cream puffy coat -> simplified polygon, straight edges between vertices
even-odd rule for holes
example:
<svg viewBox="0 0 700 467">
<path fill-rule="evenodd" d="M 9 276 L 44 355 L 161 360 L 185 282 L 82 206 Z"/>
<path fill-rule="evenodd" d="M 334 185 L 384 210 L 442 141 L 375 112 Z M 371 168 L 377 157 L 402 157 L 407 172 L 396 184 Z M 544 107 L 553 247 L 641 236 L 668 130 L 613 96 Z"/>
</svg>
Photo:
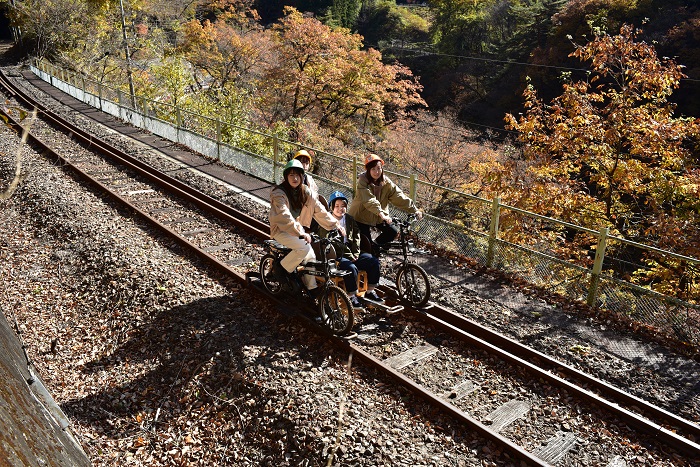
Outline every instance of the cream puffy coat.
<svg viewBox="0 0 700 467">
<path fill-rule="evenodd" d="M 270 195 L 271 203 L 269 216 L 270 228 L 270 235 L 273 239 L 277 233 L 283 231 L 294 236 L 299 236 L 305 233 L 304 226 L 310 226 L 311 220 L 316 219 L 320 226 L 327 230 L 332 230 L 338 228 L 338 221 L 325 208 L 316 197 L 312 196 L 311 190 L 306 186 L 302 185 L 303 189 L 306 190 L 307 200 L 303 206 L 300 215 L 296 218 L 293 217 L 290 208 L 289 200 L 285 191 L 278 186 L 273 188 Z"/>
</svg>

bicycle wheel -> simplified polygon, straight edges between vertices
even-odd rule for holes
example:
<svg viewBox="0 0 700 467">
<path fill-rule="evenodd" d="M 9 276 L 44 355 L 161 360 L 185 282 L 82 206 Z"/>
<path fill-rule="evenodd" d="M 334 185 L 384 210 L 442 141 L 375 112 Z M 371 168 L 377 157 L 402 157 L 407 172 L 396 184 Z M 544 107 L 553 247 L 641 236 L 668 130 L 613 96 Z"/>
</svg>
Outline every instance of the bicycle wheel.
<svg viewBox="0 0 700 467">
<path fill-rule="evenodd" d="M 431 288 L 428 276 L 424 269 L 416 264 L 408 263 L 400 267 L 396 277 L 396 287 L 400 298 L 406 301 L 415 307 L 421 307 L 426 305 L 430 298 L 431 292 Z"/>
<path fill-rule="evenodd" d="M 319 299 L 319 309 L 322 321 L 334 334 L 341 335 L 348 333 L 352 329 L 354 322 L 354 316 L 353 307 L 345 291 L 334 285 L 328 285 L 322 293 Z"/>
<path fill-rule="evenodd" d="M 273 264 L 276 258 L 271 254 L 265 254 L 260 261 L 260 276 L 264 286 L 271 294 L 276 295 L 280 294 L 283 290 L 283 282 L 278 278 L 273 275 Z"/>
</svg>

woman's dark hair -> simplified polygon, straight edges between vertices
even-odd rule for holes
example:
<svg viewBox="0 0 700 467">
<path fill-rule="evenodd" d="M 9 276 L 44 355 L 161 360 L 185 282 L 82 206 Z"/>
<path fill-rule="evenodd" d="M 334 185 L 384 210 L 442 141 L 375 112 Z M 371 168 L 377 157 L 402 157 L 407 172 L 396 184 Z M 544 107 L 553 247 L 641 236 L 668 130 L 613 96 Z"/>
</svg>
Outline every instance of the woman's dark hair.
<svg viewBox="0 0 700 467">
<path fill-rule="evenodd" d="M 302 180 L 298 187 L 294 188 L 288 183 L 288 175 L 292 172 L 297 173 L 303 179 L 303 172 L 297 169 L 293 168 L 288 170 L 283 181 L 278 186 L 284 190 L 288 198 L 291 208 L 295 210 L 301 210 L 307 200 L 307 193 Z"/>
<path fill-rule="evenodd" d="M 366 165 L 366 174 L 367 180 L 371 183 L 375 185 L 377 185 L 381 184 L 384 180 L 384 173 L 382 169 L 382 174 L 376 180 L 372 177 L 370 172 L 372 168 L 381 162 L 380 160 L 375 160 L 373 161 L 372 161 Z"/>
</svg>

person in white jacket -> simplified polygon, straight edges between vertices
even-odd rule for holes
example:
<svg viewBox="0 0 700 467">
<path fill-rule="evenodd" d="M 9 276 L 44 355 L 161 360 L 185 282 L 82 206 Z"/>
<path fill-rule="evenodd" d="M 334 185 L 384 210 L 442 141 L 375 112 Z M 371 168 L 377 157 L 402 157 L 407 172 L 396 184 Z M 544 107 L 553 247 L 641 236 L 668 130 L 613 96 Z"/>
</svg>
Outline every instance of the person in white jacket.
<svg viewBox="0 0 700 467">
<path fill-rule="evenodd" d="M 271 238 L 292 250 L 281 261 L 279 266 L 275 264 L 276 268 L 282 267 L 283 271 L 276 269 L 275 274 L 293 273 L 299 265 L 316 259 L 311 243 L 311 238 L 304 228 L 309 226 L 313 218 L 326 230 L 338 229 L 341 235 L 345 235 L 345 231 L 336 220 L 303 183 L 304 169 L 300 161 L 293 159 L 285 165 L 283 172 L 283 182 L 271 189 L 271 203 L 269 217 Z M 305 274 L 303 277 L 304 283 L 313 296 L 313 291 L 317 286 L 315 276 Z"/>
</svg>

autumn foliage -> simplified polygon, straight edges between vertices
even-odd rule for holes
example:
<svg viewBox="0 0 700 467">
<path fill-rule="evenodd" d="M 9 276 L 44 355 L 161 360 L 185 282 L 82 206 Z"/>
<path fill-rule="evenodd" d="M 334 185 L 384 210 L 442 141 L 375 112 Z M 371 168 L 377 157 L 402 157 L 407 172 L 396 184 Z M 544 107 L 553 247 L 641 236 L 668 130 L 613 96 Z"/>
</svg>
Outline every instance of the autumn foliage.
<svg viewBox="0 0 700 467">
<path fill-rule="evenodd" d="M 252 0 L 211 0 L 125 3 L 124 18 L 107 1 L 72 10 L 64 8 L 70 1 L 19 0 L 13 3 L 13 19 L 34 43 L 37 53 L 127 92 L 127 70 L 139 94 L 150 99 L 157 112 L 173 112 L 174 105 L 205 118 L 198 128 L 253 152 L 264 143 L 233 126 L 253 128 L 286 140 L 349 157 L 371 150 L 383 153 L 389 169 L 407 172 L 446 189 L 419 187 L 426 211 L 466 225 L 470 220 L 457 190 L 488 199 L 499 197 L 505 204 L 596 230 L 609 227 L 611 235 L 689 256 L 700 257 L 700 168 L 698 119 L 678 116 L 671 96 L 685 77 L 682 65 L 658 56 L 655 46 L 640 39 L 641 32 L 626 24 L 613 35 L 603 29 L 626 15 L 648 13 L 655 3 L 599 0 L 525 2 L 503 11 L 492 1 L 431 1 L 433 46 L 446 54 L 437 58 L 421 51 L 414 64 L 435 88 L 447 82 L 439 75 L 449 72 L 457 85 L 444 95 L 456 97 L 443 107 L 426 112 L 422 82 L 408 67 L 367 46 L 362 37 L 321 15 L 314 16 L 289 7 L 270 24 L 261 24 Z M 551 67 L 530 68 L 533 79 L 525 89 L 523 115 L 506 115 L 507 126 L 517 137 L 517 146 L 480 145 L 483 140 L 460 122 L 468 98 L 493 111 L 500 104 L 487 91 L 489 74 L 498 75 L 504 64 L 464 65 L 460 54 L 502 54 L 541 64 L 547 61 L 565 62 L 562 55 L 573 48 L 566 60 L 578 61 L 589 69 L 586 75 L 563 74 L 561 93 L 542 77 Z M 506 217 L 500 220 L 509 240 L 535 242 L 546 238 L 559 256 L 590 267 L 595 235 L 575 235 L 559 229 L 537 231 L 520 219 Z M 688 266 L 681 261 L 624 252 L 632 262 L 646 266 L 626 273 L 660 291 L 683 289 Z M 690 43 L 697 24 L 697 10 L 688 9 L 691 15 L 663 37 Z M 594 27 L 593 39 L 583 44 L 559 45 L 567 31 L 581 38 L 584 28 Z M 342 173 L 341 169 L 319 157 L 315 168 Z M 234 124 L 216 134 L 215 119 Z M 126 59 L 123 31 L 132 55 Z M 536 90 L 532 82 L 548 83 Z M 676 14 L 687 11 L 676 4 Z M 515 78 L 520 73 L 502 73 Z"/>
<path fill-rule="evenodd" d="M 356 131 L 377 130 L 382 128 L 385 124 L 400 117 L 405 109 L 425 104 L 419 93 L 421 88 L 409 69 L 399 64 L 384 64 L 381 60 L 381 54 L 374 49 L 362 50 L 362 37 L 342 28 L 332 29 L 314 18 L 305 17 L 295 9 L 288 7 L 284 18 L 274 26 L 274 61 L 265 71 L 259 83 L 261 95 L 259 110 L 270 124 L 275 121 L 309 119 L 322 128 L 327 128 L 335 132 L 341 139 L 353 136 Z"/>
<path fill-rule="evenodd" d="M 535 89 L 529 85 L 524 93 L 527 112 L 519 118 L 508 114 L 506 118 L 509 127 L 518 131 L 527 170 L 499 187 L 502 196 L 520 207 L 553 217 L 567 219 L 591 228 L 610 227 L 613 234 L 690 256 L 698 256 L 700 241 L 700 177 L 698 153 L 698 119 L 674 117 L 674 106 L 668 99 L 683 77 L 682 67 L 671 60 L 658 58 L 653 46 L 635 39 L 639 32 L 625 24 L 617 36 L 598 32 L 593 40 L 584 45 L 576 45 L 572 56 L 590 64 L 589 79 L 565 82 L 561 95 L 547 105 L 540 100 Z M 684 265 L 665 263 L 663 268 L 679 278 L 684 276 Z M 652 270 L 643 274 L 649 279 L 659 259 L 646 258 Z"/>
</svg>

